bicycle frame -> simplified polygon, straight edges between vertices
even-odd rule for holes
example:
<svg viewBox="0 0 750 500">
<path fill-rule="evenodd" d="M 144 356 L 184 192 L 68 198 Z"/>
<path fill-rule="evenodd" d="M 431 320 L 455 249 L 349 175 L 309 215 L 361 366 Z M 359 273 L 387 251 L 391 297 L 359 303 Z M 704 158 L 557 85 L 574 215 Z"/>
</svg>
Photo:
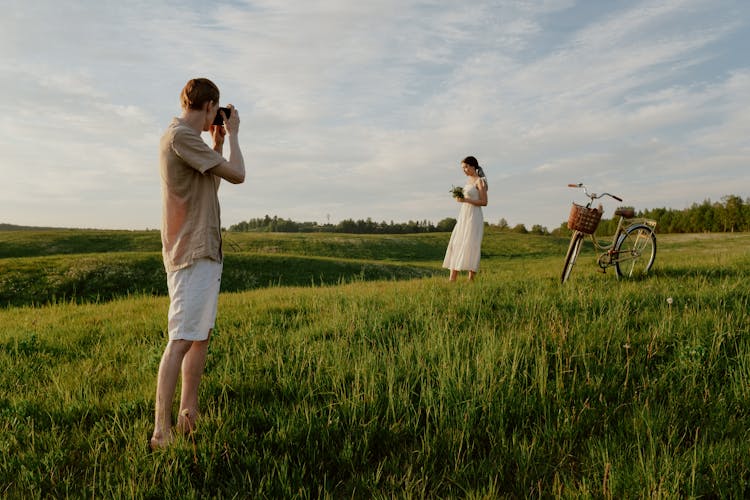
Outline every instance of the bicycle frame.
<svg viewBox="0 0 750 500">
<path fill-rule="evenodd" d="M 597 263 L 602 269 L 614 265 L 619 262 L 623 262 L 634 258 L 629 255 L 620 255 L 621 252 L 614 250 L 618 241 L 628 228 L 641 224 L 649 226 L 653 229 L 656 227 L 657 222 L 651 219 L 643 218 L 627 218 L 620 214 L 617 227 L 610 242 L 606 244 L 600 242 L 595 233 L 589 235 L 593 245 L 598 251 L 602 252 L 597 259 Z"/>
<path fill-rule="evenodd" d="M 604 273 L 607 267 L 616 266 L 618 277 L 625 276 L 629 277 L 647 272 L 653 263 L 655 254 L 656 244 L 654 229 L 657 223 L 653 220 L 640 217 L 633 217 L 634 213 L 628 209 L 616 209 L 615 215 L 620 217 L 610 243 L 606 243 L 598 239 L 595 233 L 589 235 L 596 250 L 602 252 L 597 259 L 598 265 Z M 572 236 L 562 275 L 562 283 L 566 281 L 578 256 L 586 233 L 575 230 Z M 574 188 L 582 188 L 589 201 L 585 207 L 590 208 L 594 200 L 608 196 L 618 201 L 623 201 L 619 197 L 606 192 L 601 194 L 590 193 L 583 183 L 567 185 Z M 642 259 L 647 255 L 647 260 Z"/>
</svg>

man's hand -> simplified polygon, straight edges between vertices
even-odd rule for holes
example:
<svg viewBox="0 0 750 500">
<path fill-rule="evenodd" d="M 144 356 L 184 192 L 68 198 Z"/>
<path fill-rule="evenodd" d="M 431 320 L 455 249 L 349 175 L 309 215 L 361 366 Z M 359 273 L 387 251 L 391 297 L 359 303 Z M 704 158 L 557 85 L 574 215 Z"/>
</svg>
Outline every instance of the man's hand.
<svg viewBox="0 0 750 500">
<path fill-rule="evenodd" d="M 214 146 L 214 150 L 220 153 L 222 152 L 224 140 L 227 133 L 223 126 L 219 125 L 211 125 L 209 128 L 209 132 L 213 139 Z"/>
<path fill-rule="evenodd" d="M 231 110 L 229 118 L 227 118 L 222 109 L 220 112 L 224 120 L 224 124 L 225 132 L 231 136 L 235 136 L 239 133 L 240 120 L 238 112 L 236 108 L 232 104 L 228 104 L 227 107 Z"/>
<path fill-rule="evenodd" d="M 234 184 L 239 184 L 245 181 L 245 171 L 244 160 L 239 145 L 238 134 L 240 121 L 238 112 L 234 106 L 230 104 L 226 106 L 231 110 L 229 119 L 221 110 L 220 112 L 224 121 L 224 126 L 212 127 L 210 130 L 213 136 L 215 144 L 214 150 L 223 155 L 222 150 L 225 136 L 229 137 L 229 146 L 230 148 L 228 161 L 224 161 L 210 170 L 213 174 Z"/>
</svg>

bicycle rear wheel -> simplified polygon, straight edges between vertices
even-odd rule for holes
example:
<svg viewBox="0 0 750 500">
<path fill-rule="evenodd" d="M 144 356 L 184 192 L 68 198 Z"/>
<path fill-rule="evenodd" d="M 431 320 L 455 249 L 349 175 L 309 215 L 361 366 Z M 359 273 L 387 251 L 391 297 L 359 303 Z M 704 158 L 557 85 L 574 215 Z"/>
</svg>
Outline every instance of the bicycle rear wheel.
<svg viewBox="0 0 750 500">
<path fill-rule="evenodd" d="M 561 277 L 561 283 L 565 283 L 569 277 L 575 264 L 578 255 L 582 246 L 584 234 L 574 230 L 565 259 L 565 261 Z"/>
<path fill-rule="evenodd" d="M 636 278 L 646 275 L 650 270 L 653 265 L 656 254 L 656 237 L 652 228 L 643 224 L 639 224 L 629 227 L 619 238 L 614 249 L 616 258 L 615 263 L 617 277 Z"/>
</svg>

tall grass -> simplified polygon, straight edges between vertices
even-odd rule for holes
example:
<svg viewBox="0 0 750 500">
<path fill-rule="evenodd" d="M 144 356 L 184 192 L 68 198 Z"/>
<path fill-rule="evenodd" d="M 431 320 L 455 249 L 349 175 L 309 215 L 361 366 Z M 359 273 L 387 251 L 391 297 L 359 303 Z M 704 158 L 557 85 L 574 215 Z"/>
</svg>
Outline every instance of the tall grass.
<svg viewBox="0 0 750 500">
<path fill-rule="evenodd" d="M 745 438 L 750 387 L 748 235 L 717 239 L 661 238 L 654 276 L 631 283 L 595 273 L 592 253 L 583 253 L 569 284 L 557 284 L 562 259 L 545 240 L 525 240 L 538 254 L 525 258 L 500 250 L 486 257 L 477 283 L 447 283 L 444 276 L 405 281 L 357 281 L 333 287 L 272 288 L 222 295 L 201 393 L 203 415 L 195 435 L 182 438 L 166 452 L 148 453 L 146 442 L 152 428 L 154 379 L 165 336 L 167 298 L 134 297 L 103 304 L 58 303 L 42 307 L 17 307 L 0 310 L 0 491 L 7 496 L 173 497 L 529 497 L 744 497 L 750 490 L 750 445 Z"/>
</svg>

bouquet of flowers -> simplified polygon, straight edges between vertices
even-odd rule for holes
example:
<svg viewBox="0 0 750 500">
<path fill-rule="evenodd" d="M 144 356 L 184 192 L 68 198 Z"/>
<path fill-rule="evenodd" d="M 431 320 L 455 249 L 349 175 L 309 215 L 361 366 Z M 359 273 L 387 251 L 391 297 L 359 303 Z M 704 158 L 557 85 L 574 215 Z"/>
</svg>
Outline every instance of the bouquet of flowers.
<svg viewBox="0 0 750 500">
<path fill-rule="evenodd" d="M 454 186 L 450 191 L 453 197 L 454 198 L 459 199 L 463 199 L 465 198 L 463 190 L 463 188 Z"/>
</svg>

